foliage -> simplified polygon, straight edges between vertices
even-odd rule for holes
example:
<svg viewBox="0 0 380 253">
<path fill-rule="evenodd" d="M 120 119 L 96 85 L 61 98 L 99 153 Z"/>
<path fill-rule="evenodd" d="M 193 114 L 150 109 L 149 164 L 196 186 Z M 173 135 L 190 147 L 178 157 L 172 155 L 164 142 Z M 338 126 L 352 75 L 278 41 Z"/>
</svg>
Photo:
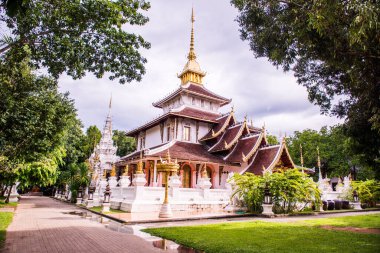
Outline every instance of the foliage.
<svg viewBox="0 0 380 253">
<path fill-rule="evenodd" d="M 57 82 L 49 77 L 34 75 L 27 61 L 17 62 L 17 57 L 9 56 L 0 60 L 0 156 L 2 157 L 1 168 L 0 184 L 11 187 L 17 179 L 21 182 L 20 189 L 35 185 L 43 186 L 53 184 L 57 176 L 57 167 L 63 163 L 63 158 L 66 154 L 65 141 L 69 127 L 76 117 L 73 101 L 68 98 L 68 94 L 62 94 L 58 92 Z M 9 68 L 8 62 L 13 62 L 13 68 Z"/>
<path fill-rule="evenodd" d="M 126 136 L 126 132 L 125 131 L 115 130 L 113 132 L 113 140 L 115 144 L 118 148 L 117 151 L 117 155 L 122 157 L 123 156 L 124 156 L 135 150 L 136 148 L 135 138 L 130 137 Z"/>
<path fill-rule="evenodd" d="M 269 145 L 275 145 L 279 144 L 279 142 L 276 136 L 272 135 L 267 135 L 266 137 Z"/>
<path fill-rule="evenodd" d="M 243 200 L 251 211 L 256 212 L 260 212 L 264 197 L 264 190 L 267 185 L 271 194 L 277 212 L 286 213 L 302 210 L 308 204 L 312 202 L 319 204 L 320 202 L 320 192 L 315 182 L 305 174 L 295 169 L 290 169 L 285 171 L 279 171 L 275 173 L 267 173 L 262 176 L 258 176 L 251 173 L 246 173 L 242 175 L 238 174 L 234 175 L 233 180 L 236 185 L 234 195 L 236 195 Z M 297 205 L 302 204 L 302 207 Z"/>
<path fill-rule="evenodd" d="M 84 149 L 84 153 L 86 157 L 89 157 L 93 151 L 97 143 L 99 143 L 99 142 L 101 138 L 101 131 L 95 125 L 91 125 L 93 126 L 88 127 L 86 131 L 85 141 L 83 149 Z"/>
<path fill-rule="evenodd" d="M 364 181 L 353 181 L 352 184 L 352 188 L 350 193 L 348 194 L 352 201 L 353 191 L 356 190 L 358 195 L 358 196 L 361 203 L 367 203 L 369 207 L 374 206 L 375 206 L 376 202 L 380 200 L 380 182 L 379 182 L 375 180 L 368 180 Z"/>
<path fill-rule="evenodd" d="M 314 252 L 376 252 L 380 244 L 380 236 L 375 234 L 365 234 L 342 231 L 331 231 L 307 224 L 300 223 L 278 222 L 249 221 L 247 222 L 237 222 L 223 223 L 195 226 L 156 228 L 143 229 L 144 231 L 156 236 L 175 241 L 180 244 L 194 249 L 212 253 L 213 252 L 223 253 L 232 252 Z M 357 217 L 341 217 L 346 220 L 349 225 L 351 219 L 358 221 Z M 379 220 L 379 215 L 371 216 L 370 220 Z M 317 219 L 321 226 L 325 219 Z M 326 224 L 332 224 L 332 220 L 328 220 Z"/>
<path fill-rule="evenodd" d="M 0 60 L 0 149 L 1 155 L 10 157 L 14 160 L 21 160 L 27 162 L 35 161 L 43 158 L 54 151 L 58 154 L 58 150 L 63 146 L 63 137 L 66 132 L 66 127 L 70 121 L 76 117 L 73 101 L 68 98 L 68 94 L 59 94 L 57 82 L 50 78 L 33 74 L 31 69 L 28 66 L 27 62 L 21 62 L 16 64 L 12 70 L 7 67 L 8 62 Z"/>
<path fill-rule="evenodd" d="M 270 191 L 272 195 L 274 204 L 277 211 L 283 213 L 287 213 L 295 211 L 301 211 L 309 203 L 313 202 L 319 205 L 321 201 L 320 198 L 320 192 L 316 183 L 312 179 L 308 177 L 297 169 L 291 169 L 287 170 L 278 172 L 271 174 L 267 174 L 263 176 L 267 178 L 269 186 Z M 303 206 L 296 206 L 301 204 Z"/>
<path fill-rule="evenodd" d="M 119 79 L 120 83 L 130 82 L 134 80 L 140 81 L 142 76 L 145 72 L 144 66 L 146 59 L 140 55 L 140 48 L 147 49 L 151 46 L 139 35 L 125 31 L 135 25 L 141 26 L 147 23 L 148 19 L 141 12 L 149 9 L 150 5 L 143 0 L 116 0 L 112 1 L 96 0 L 77 1 L 65 0 L 0 0 L 0 25 L 9 28 L 10 34 L 4 36 L 0 44 L 0 58 L 7 54 L 14 54 L 26 47 L 30 50 L 30 63 L 37 68 L 46 68 L 51 75 L 56 79 L 64 72 L 76 79 L 84 76 L 86 72 L 92 72 L 100 79 L 106 72 L 111 73 L 110 80 Z"/>
<path fill-rule="evenodd" d="M 304 166 L 311 168 L 317 168 L 317 147 L 319 147 L 322 175 L 330 177 L 338 176 L 339 177 L 345 176 L 351 173 L 357 178 L 357 173 L 362 178 L 374 178 L 373 168 L 366 165 L 366 164 L 362 159 L 362 154 L 355 154 L 352 148 L 352 139 L 344 134 L 343 126 L 337 125 L 329 128 L 323 126 L 319 131 L 308 129 L 301 131 L 295 131 L 294 134 L 287 139 L 287 144 L 289 152 L 293 160 L 296 164 L 300 164 L 300 145 L 302 145 L 302 150 L 304 162 Z M 314 175 L 317 176 L 318 172 Z"/>
<path fill-rule="evenodd" d="M 246 173 L 242 175 L 238 174 L 234 174 L 233 181 L 236 186 L 234 190 L 233 196 L 236 196 L 240 199 L 242 199 L 249 209 L 251 211 L 257 213 L 263 211 L 261 206 L 264 198 L 264 194 L 265 182 L 264 178 L 251 173 Z"/>
<path fill-rule="evenodd" d="M 356 154 L 362 154 L 365 162 L 380 174 L 380 83 L 379 79 L 380 67 L 380 45 L 379 40 L 380 32 L 379 6 L 378 1 L 345 1 L 317 0 L 313 1 L 301 0 L 280 1 L 276 0 L 231 0 L 232 4 L 239 10 L 238 22 L 240 26 L 241 38 L 249 42 L 250 47 L 256 57 L 267 57 L 275 66 L 282 67 L 284 71 L 292 70 L 299 83 L 307 88 L 310 102 L 320 106 L 322 113 L 330 113 L 346 119 L 344 126 L 344 132 L 352 138 L 352 146 Z"/>
<path fill-rule="evenodd" d="M 0 212 L 0 250 L 3 246 L 5 241 L 6 230 L 9 225 L 12 221 L 13 217 L 13 213 L 11 212 Z"/>
</svg>

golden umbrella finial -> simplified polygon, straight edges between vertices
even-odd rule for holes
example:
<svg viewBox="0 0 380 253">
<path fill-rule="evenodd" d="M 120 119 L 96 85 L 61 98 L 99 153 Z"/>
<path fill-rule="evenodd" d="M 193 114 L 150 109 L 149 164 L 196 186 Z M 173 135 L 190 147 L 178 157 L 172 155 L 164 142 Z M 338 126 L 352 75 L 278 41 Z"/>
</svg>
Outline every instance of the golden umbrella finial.
<svg viewBox="0 0 380 253">
<path fill-rule="evenodd" d="M 171 162 L 171 158 L 169 149 L 168 148 L 166 159 L 169 164 Z"/>
<path fill-rule="evenodd" d="M 188 56 L 188 59 L 191 60 L 195 60 L 196 58 L 196 56 L 194 46 L 194 24 L 195 20 L 194 13 L 194 9 L 192 8 L 191 20 L 192 24 L 191 32 L 190 49 Z"/>
</svg>

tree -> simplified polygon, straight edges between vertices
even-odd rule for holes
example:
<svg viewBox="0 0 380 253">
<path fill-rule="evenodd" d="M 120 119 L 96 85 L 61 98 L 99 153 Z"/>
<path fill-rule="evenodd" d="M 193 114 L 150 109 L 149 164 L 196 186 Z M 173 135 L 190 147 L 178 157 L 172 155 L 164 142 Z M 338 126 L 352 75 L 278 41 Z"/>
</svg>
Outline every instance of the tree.
<svg viewBox="0 0 380 253">
<path fill-rule="evenodd" d="M 102 135 L 100 130 L 98 129 L 96 125 L 91 125 L 93 126 L 88 127 L 86 131 L 85 141 L 83 149 L 84 150 L 84 154 L 86 157 L 87 158 L 90 156 L 93 151 L 95 146 L 99 143 L 100 140 Z"/>
<path fill-rule="evenodd" d="M 5 61 L 0 59 L 0 155 L 6 162 L 1 165 L 1 170 L 6 170 L 8 175 L 7 178 L 12 178 L 12 180 L 1 181 L 11 187 L 16 179 L 21 182 L 20 187 L 26 187 L 37 184 L 44 185 L 50 184 L 54 182 L 56 177 L 56 170 L 66 153 L 64 146 L 65 140 L 70 122 L 75 119 L 76 115 L 75 109 L 73 105 L 73 101 L 68 98 L 68 94 L 59 94 L 56 80 L 43 76 L 38 76 L 32 73 L 27 61 L 16 62 L 10 54 Z M 13 62 L 13 68 L 9 68 L 8 62 Z"/>
<path fill-rule="evenodd" d="M 352 138 L 356 152 L 365 155 L 366 162 L 380 172 L 380 46 L 379 39 L 380 33 L 379 8 L 378 1 L 359 1 L 317 0 L 313 1 L 301 0 L 232 0 L 231 2 L 240 12 L 237 20 L 240 26 L 241 38 L 248 41 L 251 49 L 256 57 L 267 57 L 276 67 L 282 67 L 284 71 L 292 70 L 299 83 L 307 88 L 311 102 L 320 106 L 322 113 L 330 113 L 346 119 L 344 131 Z"/>
<path fill-rule="evenodd" d="M 136 146 L 135 139 L 131 137 L 126 136 L 126 135 L 125 131 L 114 130 L 113 133 L 113 140 L 115 144 L 118 148 L 117 151 L 117 155 L 122 157 L 123 156 L 124 156 L 135 150 Z"/>
<path fill-rule="evenodd" d="M 149 49 L 150 45 L 140 36 L 124 30 L 129 26 L 137 25 L 142 26 L 149 20 L 141 12 L 149 9 L 150 5 L 143 0 L 116 0 L 112 1 L 96 0 L 75 1 L 67 0 L 0 0 L 0 26 L 5 26 L 10 30 L 10 34 L 4 36 L 0 44 L 0 58 L 7 54 L 16 54 L 26 48 L 30 51 L 30 63 L 36 68 L 46 68 L 51 75 L 56 79 L 64 72 L 76 79 L 84 76 L 86 72 L 93 72 L 99 79 L 106 73 L 111 73 L 109 77 L 111 80 L 118 78 L 120 83 L 130 82 L 134 80 L 140 81 L 142 76 L 145 72 L 144 66 L 146 59 L 140 55 L 139 48 Z"/>
<path fill-rule="evenodd" d="M 277 137 L 273 135 L 267 135 L 266 137 L 269 145 L 275 145 L 279 144 Z"/>
<path fill-rule="evenodd" d="M 323 126 L 320 131 L 307 129 L 301 132 L 297 131 L 287 139 L 288 148 L 293 160 L 297 164 L 301 164 L 300 157 L 300 145 L 302 145 L 302 149 L 304 164 L 307 167 L 317 167 L 317 147 L 319 147 L 321 165 L 322 175 L 330 177 L 335 176 L 341 177 L 350 174 L 351 172 L 354 177 L 359 176 L 360 179 L 373 178 L 373 168 L 366 165 L 366 162 L 362 160 L 363 155 L 355 153 L 352 147 L 352 138 L 345 135 L 343 125 L 338 125 L 328 128 Z M 315 177 L 319 174 L 316 172 Z"/>
</svg>

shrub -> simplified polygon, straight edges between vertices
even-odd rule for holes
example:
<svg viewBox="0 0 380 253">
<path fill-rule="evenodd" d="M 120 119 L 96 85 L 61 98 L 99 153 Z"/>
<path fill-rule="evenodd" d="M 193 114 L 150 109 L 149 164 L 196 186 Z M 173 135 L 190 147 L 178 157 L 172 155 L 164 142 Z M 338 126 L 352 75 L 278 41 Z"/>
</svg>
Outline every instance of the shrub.
<svg viewBox="0 0 380 253">
<path fill-rule="evenodd" d="M 341 210 L 342 208 L 342 201 L 338 200 L 334 200 L 335 208 L 335 210 Z"/>
<path fill-rule="evenodd" d="M 353 192 L 355 190 L 357 191 L 360 202 L 364 204 L 365 203 L 368 207 L 372 207 L 376 205 L 376 202 L 380 200 L 380 182 L 379 182 L 375 180 L 368 180 L 364 181 L 356 181 L 352 182 L 352 187 L 351 191 L 349 195 L 350 200 L 352 200 Z"/>
<path fill-rule="evenodd" d="M 237 195 L 239 198 L 244 199 L 247 206 L 252 212 L 260 212 L 264 196 L 264 189 L 266 185 L 268 186 L 275 206 L 274 211 L 277 213 L 286 213 L 303 210 L 307 205 L 314 202 L 319 206 L 320 200 L 320 192 L 315 182 L 303 173 L 298 171 L 297 169 L 289 169 L 285 171 L 279 170 L 275 173 L 266 173 L 262 176 L 258 176 L 251 173 L 246 173 L 243 175 L 235 174 L 233 180 L 236 186 L 233 196 Z M 304 206 L 297 206 L 297 203 L 304 203 Z"/>
<path fill-rule="evenodd" d="M 342 203 L 342 209 L 350 209 L 349 201 L 345 200 L 343 200 Z"/>
<path fill-rule="evenodd" d="M 334 210 L 335 205 L 334 201 L 328 200 L 327 203 L 327 209 L 330 210 Z"/>
<path fill-rule="evenodd" d="M 327 201 L 322 201 L 323 206 L 323 210 L 326 211 L 328 207 L 328 205 Z"/>
</svg>

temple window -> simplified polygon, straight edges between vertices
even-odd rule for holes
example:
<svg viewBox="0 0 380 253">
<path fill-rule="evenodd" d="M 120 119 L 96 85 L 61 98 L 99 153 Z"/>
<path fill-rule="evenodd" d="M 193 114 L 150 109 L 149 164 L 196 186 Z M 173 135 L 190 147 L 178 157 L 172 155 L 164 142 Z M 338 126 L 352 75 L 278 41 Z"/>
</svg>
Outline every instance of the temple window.
<svg viewBox="0 0 380 253">
<path fill-rule="evenodd" d="M 183 133 L 184 133 L 183 137 L 185 141 L 190 141 L 190 127 L 188 126 L 184 126 L 184 130 Z"/>
<path fill-rule="evenodd" d="M 202 98 L 201 103 L 201 107 L 204 107 L 204 100 Z"/>
<path fill-rule="evenodd" d="M 211 110 L 213 110 L 212 103 L 211 101 L 209 104 L 210 111 Z"/>
<path fill-rule="evenodd" d="M 195 99 L 196 98 L 192 97 L 192 105 L 195 105 Z"/>
</svg>

